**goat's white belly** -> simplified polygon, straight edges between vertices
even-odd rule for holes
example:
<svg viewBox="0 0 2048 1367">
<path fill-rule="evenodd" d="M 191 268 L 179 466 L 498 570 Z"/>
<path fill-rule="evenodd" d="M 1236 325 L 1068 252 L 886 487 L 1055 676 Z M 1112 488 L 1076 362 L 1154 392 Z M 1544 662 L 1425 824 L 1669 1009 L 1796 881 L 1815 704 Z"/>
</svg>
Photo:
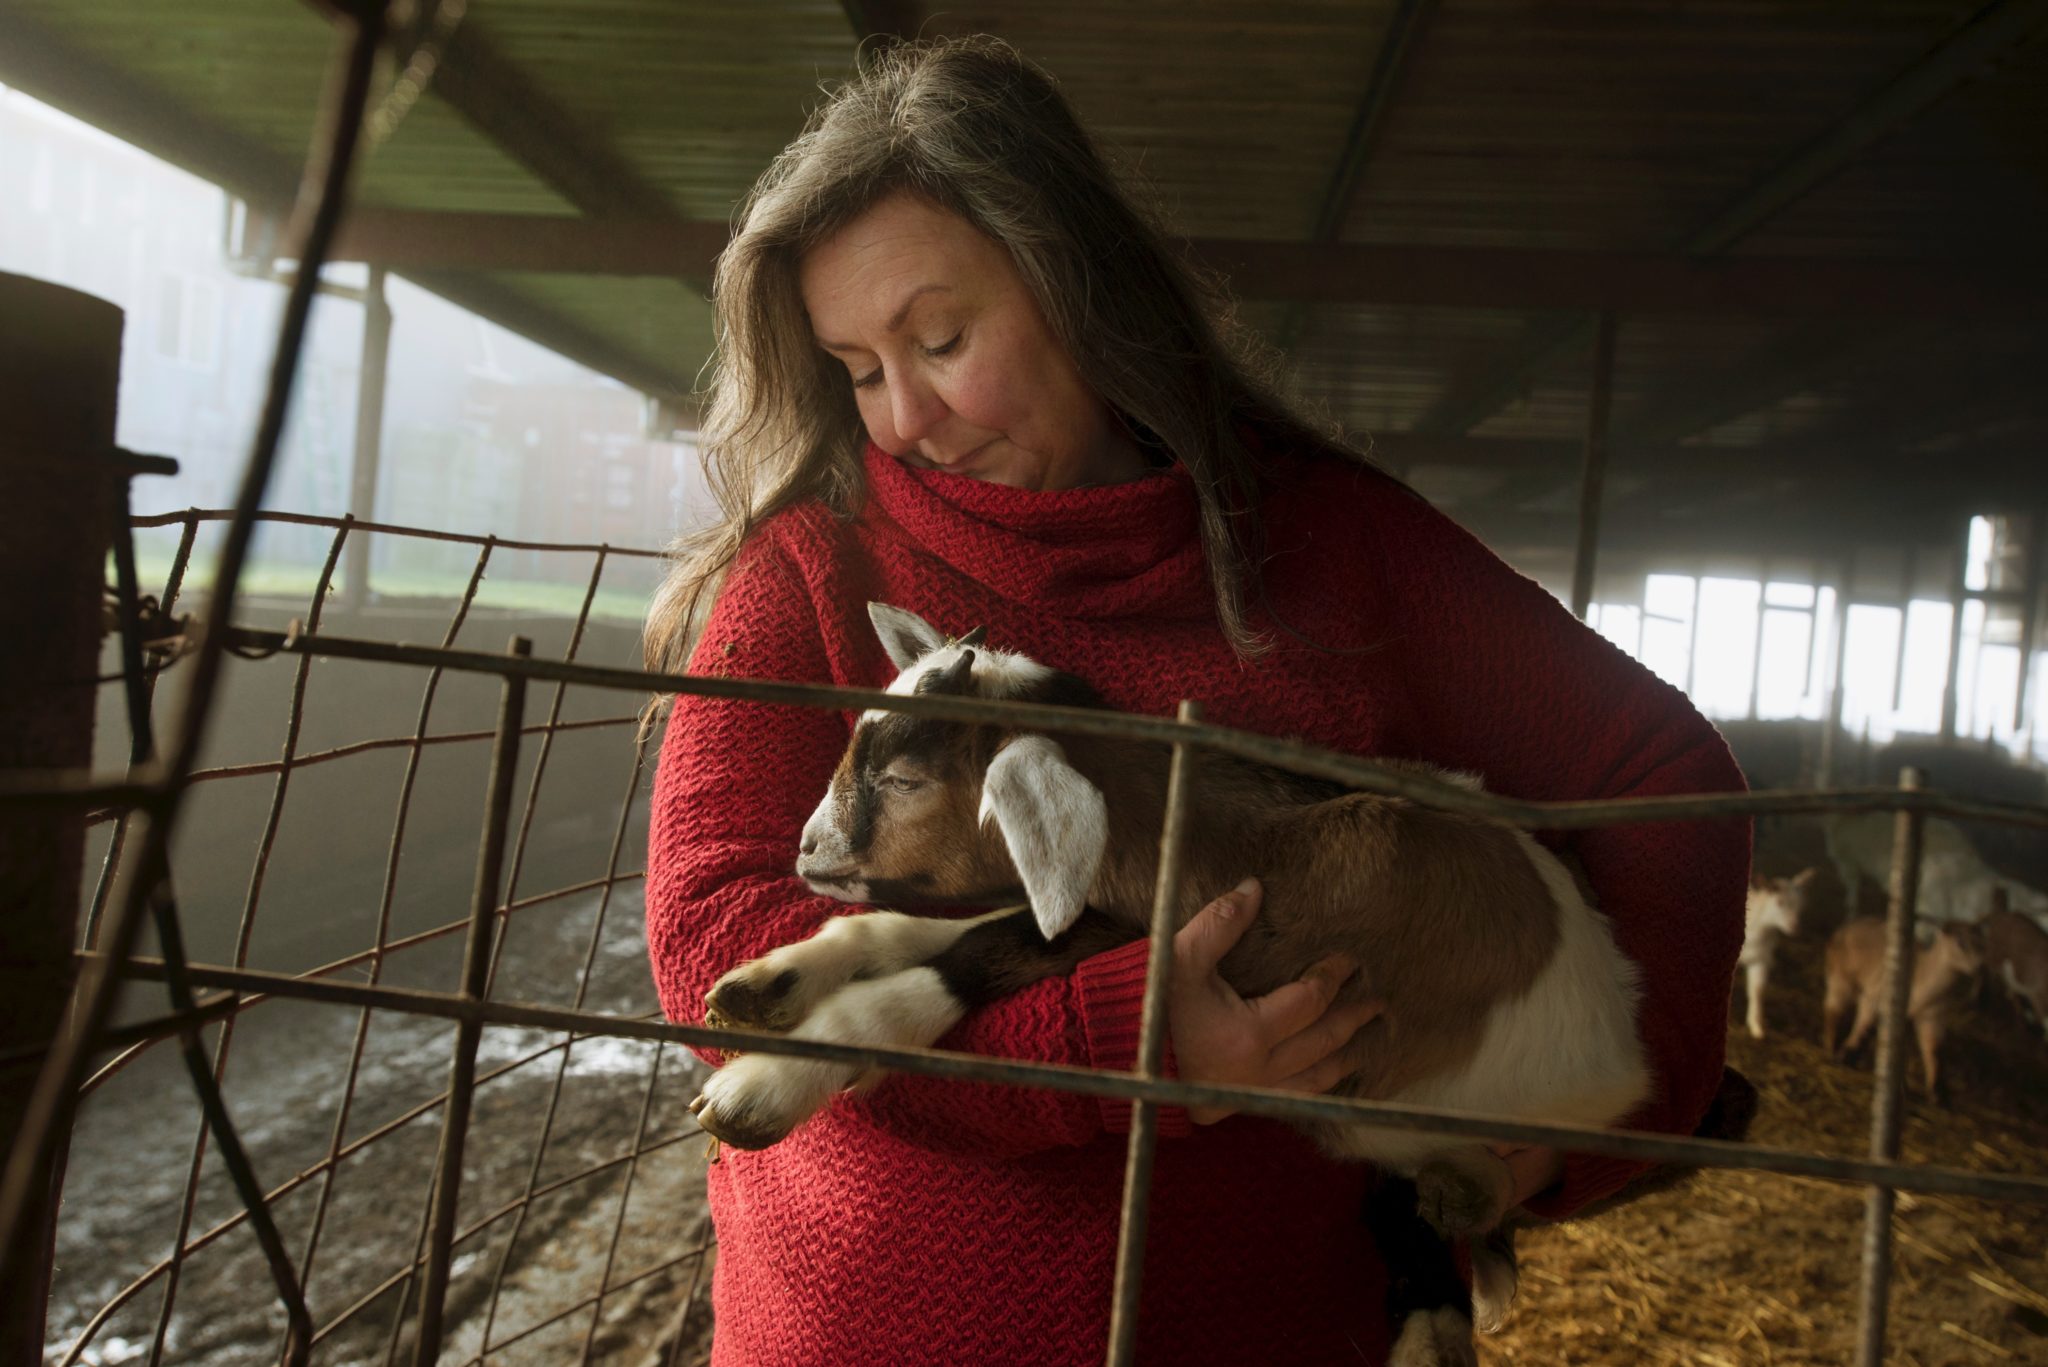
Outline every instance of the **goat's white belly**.
<svg viewBox="0 0 2048 1367">
<path fill-rule="evenodd" d="M 1425 1080 L 1387 1099 L 1409 1104 L 1563 1123 L 1606 1125 L 1626 1115 L 1650 1094 L 1650 1073 L 1634 1024 L 1640 977 L 1638 968 L 1615 947 L 1606 919 L 1584 903 L 1563 867 L 1539 847 L 1533 858 L 1562 907 L 1559 941 L 1551 958 L 1526 995 L 1493 1005 L 1479 1049 L 1464 1069 Z M 1358 1156 L 1401 1168 L 1444 1149 L 1444 1136 L 1363 1127 L 1344 1145 Z"/>
</svg>

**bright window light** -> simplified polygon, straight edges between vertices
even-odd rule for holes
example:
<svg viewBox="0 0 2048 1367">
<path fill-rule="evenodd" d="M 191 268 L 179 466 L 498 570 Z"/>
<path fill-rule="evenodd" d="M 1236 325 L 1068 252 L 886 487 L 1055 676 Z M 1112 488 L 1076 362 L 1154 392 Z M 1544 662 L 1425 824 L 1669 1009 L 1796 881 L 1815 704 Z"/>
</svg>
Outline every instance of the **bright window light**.
<svg viewBox="0 0 2048 1367">
<path fill-rule="evenodd" d="M 1708 577 L 1700 581 L 1698 653 L 1694 669 L 1693 700 L 1708 717 L 1737 718 L 1749 715 L 1752 671 L 1756 656 L 1757 616 L 1760 609 L 1760 585 L 1755 581 Z"/>
</svg>

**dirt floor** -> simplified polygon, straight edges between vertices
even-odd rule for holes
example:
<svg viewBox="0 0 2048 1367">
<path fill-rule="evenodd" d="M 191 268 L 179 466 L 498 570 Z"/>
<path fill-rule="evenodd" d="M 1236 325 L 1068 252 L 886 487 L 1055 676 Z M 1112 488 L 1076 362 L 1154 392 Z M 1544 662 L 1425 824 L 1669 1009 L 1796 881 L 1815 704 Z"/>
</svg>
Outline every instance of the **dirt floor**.
<svg viewBox="0 0 2048 1367">
<path fill-rule="evenodd" d="M 1583 1225 L 1550 1228 L 1522 1237 L 1522 1297 L 1504 1332 L 1483 1345 L 1487 1364 L 1842 1364 L 1853 1360 L 1856 1347 L 1864 1189 L 1766 1174 L 1718 1171 Z M 1927 1367 L 1951 1364 L 2048 1363 L 2048 1209 L 1901 1193 L 1893 1223 L 1895 1256 L 1887 1362 Z M 1918 1059 L 1910 1065 L 1903 1157 L 1962 1168 L 2037 1174 L 2048 1170 L 2048 1044 L 1995 1000 L 1949 1044 L 1944 1066 L 1955 1083 L 1955 1104 L 1945 1112 L 1920 1097 Z M 1761 1143 L 1850 1155 L 1868 1151 L 1871 1074 L 1828 1060 L 1818 1045 L 1822 932 L 1786 946 L 1767 996 L 1768 1039 L 1758 1042 L 1731 1028 L 1728 1061 L 1756 1082 L 1761 1100 L 1752 1138 Z"/>
</svg>

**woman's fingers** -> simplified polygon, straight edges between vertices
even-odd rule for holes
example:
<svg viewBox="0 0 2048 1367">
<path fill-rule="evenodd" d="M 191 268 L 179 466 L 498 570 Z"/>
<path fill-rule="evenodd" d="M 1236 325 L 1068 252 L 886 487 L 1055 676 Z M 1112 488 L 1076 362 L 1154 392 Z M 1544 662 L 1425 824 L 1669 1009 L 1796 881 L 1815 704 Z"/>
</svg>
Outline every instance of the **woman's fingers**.
<svg viewBox="0 0 2048 1367">
<path fill-rule="evenodd" d="M 1278 1089 L 1317 1095 L 1327 1093 L 1346 1077 L 1351 1070 L 1349 1062 L 1340 1054 L 1332 1054 L 1309 1067 L 1273 1084 Z"/>
<path fill-rule="evenodd" d="M 1376 998 L 1334 1006 L 1309 1026 L 1275 1045 L 1270 1057 L 1270 1070 L 1279 1080 L 1269 1084 L 1293 1090 L 1326 1091 L 1355 1066 L 1345 1050 L 1358 1031 L 1384 1013 L 1384 1002 Z M 1296 1078 L 1328 1061 L 1338 1070 L 1320 1085 L 1309 1089 L 1298 1084 Z"/>
<path fill-rule="evenodd" d="M 1342 986 L 1358 968 L 1348 956 L 1332 955 L 1314 965 L 1300 978 L 1246 1003 L 1268 1047 L 1274 1046 L 1308 1028 L 1324 1016 Z"/>
<path fill-rule="evenodd" d="M 1257 880 L 1249 878 L 1207 905 L 1176 933 L 1175 940 L 1176 954 L 1182 968 L 1195 975 L 1210 975 L 1227 952 L 1237 944 L 1257 914 L 1262 898 L 1262 889 Z"/>
</svg>

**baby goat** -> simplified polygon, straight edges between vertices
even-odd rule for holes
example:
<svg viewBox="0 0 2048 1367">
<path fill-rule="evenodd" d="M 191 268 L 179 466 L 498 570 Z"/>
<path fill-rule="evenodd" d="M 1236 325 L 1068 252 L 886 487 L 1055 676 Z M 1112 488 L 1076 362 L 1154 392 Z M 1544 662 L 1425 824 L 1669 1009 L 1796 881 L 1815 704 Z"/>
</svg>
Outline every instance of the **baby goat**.
<svg viewBox="0 0 2048 1367">
<path fill-rule="evenodd" d="M 1781 941 L 1798 935 L 1819 869 L 1809 868 L 1790 878 L 1754 878 L 1747 893 L 1744 941 L 1738 963 L 1743 969 L 1747 998 L 1746 1026 L 1749 1034 L 1756 1039 L 1764 1038 L 1764 997 L 1771 970 Z"/>
<path fill-rule="evenodd" d="M 1263 911 L 1219 971 L 1245 997 L 1268 993 L 1338 953 L 1363 966 L 1338 999 L 1381 998 L 1386 1013 L 1346 1045 L 1350 1073 L 1334 1094 L 1549 1121 L 1610 1124 L 1648 1095 L 1650 1077 L 1634 1022 L 1639 976 L 1562 862 L 1520 830 L 1207 752 L 1195 767 L 1177 925 L 1249 873 L 1264 882 Z M 848 901 L 997 906 L 1022 896 L 1029 906 L 957 921 L 881 911 L 832 919 L 813 937 L 730 971 L 706 997 L 706 1021 L 863 1045 L 931 1045 L 969 1010 L 1145 934 L 1153 898 L 1169 756 L 1156 744 L 931 721 L 879 710 L 861 717 L 825 796 L 803 830 L 797 871 L 814 891 Z M 1480 1143 L 1354 1124 L 1316 1123 L 1309 1130 L 1328 1152 L 1415 1176 L 1422 1215 L 1445 1236 L 1479 1235 L 1500 1223 L 1512 1199 L 1506 1166 Z M 1086 683 L 1017 655 L 985 648 L 981 630 L 954 641 L 911 613 L 874 603 L 869 614 L 899 674 L 888 691 L 1101 706 Z M 707 1131 L 741 1149 L 773 1144 L 857 1077 L 851 1066 L 753 1053 L 727 1062 L 693 1106 Z"/>
<path fill-rule="evenodd" d="M 1914 954 L 1907 1012 L 1922 1056 L 1926 1096 L 1944 1105 L 1948 1096 L 1940 1070 L 1940 1054 L 1946 1036 L 1978 997 L 1987 953 L 1983 928 L 1970 923 L 1952 922 L 1937 925 L 1931 940 Z M 1876 1025 L 1881 1011 L 1887 931 L 1885 920 L 1861 916 L 1844 923 L 1831 938 L 1826 951 L 1822 1046 L 1831 1056 L 1846 1059 L 1857 1052 Z M 1839 1043 L 1842 1018 L 1853 1009 L 1854 1019 L 1847 1039 Z"/>
</svg>

